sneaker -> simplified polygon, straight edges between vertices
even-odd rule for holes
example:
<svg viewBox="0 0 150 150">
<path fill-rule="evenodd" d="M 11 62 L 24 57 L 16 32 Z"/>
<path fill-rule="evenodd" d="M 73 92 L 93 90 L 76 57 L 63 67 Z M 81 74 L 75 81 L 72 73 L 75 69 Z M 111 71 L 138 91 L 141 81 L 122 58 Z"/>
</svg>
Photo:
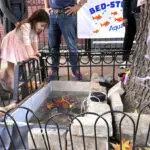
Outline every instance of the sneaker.
<svg viewBox="0 0 150 150">
<path fill-rule="evenodd" d="M 49 74 L 47 78 L 47 82 L 50 82 L 52 80 L 58 80 L 58 73 L 56 72 L 49 72 Z"/>
<path fill-rule="evenodd" d="M 82 74 L 78 71 L 77 71 L 74 73 L 73 71 L 72 76 L 77 80 L 82 80 Z"/>
</svg>

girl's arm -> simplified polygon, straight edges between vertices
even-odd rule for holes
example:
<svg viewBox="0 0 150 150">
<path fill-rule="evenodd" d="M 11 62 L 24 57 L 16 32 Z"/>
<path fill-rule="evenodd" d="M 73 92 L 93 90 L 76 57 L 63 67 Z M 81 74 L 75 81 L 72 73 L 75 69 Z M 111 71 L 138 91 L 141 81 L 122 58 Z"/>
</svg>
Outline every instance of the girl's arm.
<svg viewBox="0 0 150 150">
<path fill-rule="evenodd" d="M 32 42 L 32 47 L 34 51 L 34 55 L 37 56 L 39 55 L 38 48 L 38 42 Z"/>
<path fill-rule="evenodd" d="M 34 57 L 34 53 L 33 49 L 31 45 L 25 45 L 25 48 L 27 52 L 29 58 L 33 58 Z"/>
<path fill-rule="evenodd" d="M 32 31 L 32 35 L 31 38 L 32 36 L 31 43 L 32 47 L 34 51 L 34 55 L 38 56 L 39 54 L 38 50 L 39 42 L 38 36 L 37 33 L 33 32 Z"/>
<path fill-rule="evenodd" d="M 26 50 L 29 58 L 31 58 L 35 56 L 34 54 L 34 50 L 31 43 L 31 25 L 28 23 L 24 23 L 26 24 L 21 25 L 20 29 L 22 30 L 22 34 L 23 40 L 25 47 Z"/>
</svg>

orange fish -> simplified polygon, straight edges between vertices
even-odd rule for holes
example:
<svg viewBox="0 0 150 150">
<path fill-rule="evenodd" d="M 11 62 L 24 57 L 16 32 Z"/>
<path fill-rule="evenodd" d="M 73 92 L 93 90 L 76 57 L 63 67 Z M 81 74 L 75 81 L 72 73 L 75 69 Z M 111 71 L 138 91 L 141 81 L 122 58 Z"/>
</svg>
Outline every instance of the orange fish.
<svg viewBox="0 0 150 150">
<path fill-rule="evenodd" d="M 119 13 L 116 11 L 110 13 L 113 15 L 117 15 Z"/>
<path fill-rule="evenodd" d="M 97 16 L 91 18 L 94 20 L 99 20 L 103 17 L 101 15 L 97 15 Z"/>
<path fill-rule="evenodd" d="M 46 107 L 49 109 L 51 109 L 55 106 L 52 104 L 47 104 Z"/>
<path fill-rule="evenodd" d="M 55 101 L 52 103 L 46 105 L 46 106 L 48 109 L 52 109 L 54 107 L 58 107 L 67 108 L 71 107 L 71 103 L 70 102 L 69 103 L 67 99 L 63 98 L 62 98 L 60 99 L 59 99 Z"/>
<path fill-rule="evenodd" d="M 94 33 L 98 33 L 100 31 L 97 29 L 92 32 Z"/>
<path fill-rule="evenodd" d="M 123 17 L 118 17 L 120 18 L 115 18 L 115 21 L 122 22 L 124 21 Z"/>
<path fill-rule="evenodd" d="M 104 25 L 106 27 L 111 23 L 108 21 L 106 21 L 100 25 L 103 27 Z"/>
</svg>

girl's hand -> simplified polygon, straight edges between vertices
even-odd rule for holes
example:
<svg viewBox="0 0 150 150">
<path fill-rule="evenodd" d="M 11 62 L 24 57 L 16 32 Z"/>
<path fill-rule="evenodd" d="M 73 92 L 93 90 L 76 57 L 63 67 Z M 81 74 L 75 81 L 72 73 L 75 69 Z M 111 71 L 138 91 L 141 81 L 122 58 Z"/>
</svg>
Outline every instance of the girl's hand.
<svg viewBox="0 0 150 150">
<path fill-rule="evenodd" d="M 29 57 L 32 59 L 33 58 L 38 59 L 38 56 L 33 55 Z"/>
<path fill-rule="evenodd" d="M 41 55 L 42 54 L 38 52 L 34 54 L 36 55 L 34 56 L 40 57 Z"/>
<path fill-rule="evenodd" d="M 51 12 L 52 14 L 53 12 L 52 8 L 45 8 L 45 10 L 50 16 Z"/>
</svg>

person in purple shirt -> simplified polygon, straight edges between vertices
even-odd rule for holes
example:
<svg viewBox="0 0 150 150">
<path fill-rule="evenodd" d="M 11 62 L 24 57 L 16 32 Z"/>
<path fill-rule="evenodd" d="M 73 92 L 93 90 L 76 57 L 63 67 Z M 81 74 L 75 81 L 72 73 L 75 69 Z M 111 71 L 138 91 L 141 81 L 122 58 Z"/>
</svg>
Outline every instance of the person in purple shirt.
<svg viewBox="0 0 150 150">
<path fill-rule="evenodd" d="M 45 8 L 45 9 L 50 15 L 50 22 L 48 34 L 49 39 L 50 51 L 52 55 L 52 64 L 51 71 L 49 74 L 48 81 L 53 80 L 57 80 L 58 78 L 59 64 L 60 54 L 60 50 L 61 36 L 62 34 L 64 38 L 70 53 L 69 60 L 72 67 L 72 75 L 78 80 L 82 80 L 82 75 L 79 70 L 78 63 L 78 55 L 77 51 L 78 51 L 76 43 L 76 24 L 77 26 L 76 16 L 77 12 L 82 6 L 86 1 L 87 0 L 82 0 L 77 4 L 78 3 L 74 0 L 44 0 Z"/>
<path fill-rule="evenodd" d="M 2 22 L 4 27 L 5 33 L 5 34 L 13 30 L 20 21 L 27 18 L 28 17 L 28 13 L 27 0 L 0 0 L 0 8 L 2 15 Z"/>
</svg>

